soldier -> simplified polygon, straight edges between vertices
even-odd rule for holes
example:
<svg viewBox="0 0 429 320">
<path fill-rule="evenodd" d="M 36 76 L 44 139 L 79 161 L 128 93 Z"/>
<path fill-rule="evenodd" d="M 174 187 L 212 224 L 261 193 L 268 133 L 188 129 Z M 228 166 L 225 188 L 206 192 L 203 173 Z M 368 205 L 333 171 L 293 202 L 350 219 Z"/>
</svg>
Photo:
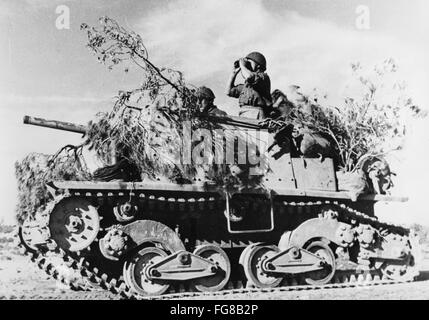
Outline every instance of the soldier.
<svg viewBox="0 0 429 320">
<path fill-rule="evenodd" d="M 238 98 L 240 109 L 239 116 L 255 119 L 263 119 L 268 116 L 272 104 L 270 91 L 271 87 L 270 79 L 266 71 L 266 59 L 260 52 L 251 52 L 244 58 L 240 59 L 234 63 L 234 67 L 231 76 L 227 85 L 227 95 L 234 98 Z M 235 79 L 240 70 L 245 80 L 243 84 L 235 85 Z"/>
<path fill-rule="evenodd" d="M 198 104 L 201 113 L 206 115 L 223 116 L 227 116 L 227 113 L 217 108 L 218 107 L 214 105 L 214 102 L 215 96 L 212 90 L 206 87 L 203 86 L 197 89 Z"/>
</svg>

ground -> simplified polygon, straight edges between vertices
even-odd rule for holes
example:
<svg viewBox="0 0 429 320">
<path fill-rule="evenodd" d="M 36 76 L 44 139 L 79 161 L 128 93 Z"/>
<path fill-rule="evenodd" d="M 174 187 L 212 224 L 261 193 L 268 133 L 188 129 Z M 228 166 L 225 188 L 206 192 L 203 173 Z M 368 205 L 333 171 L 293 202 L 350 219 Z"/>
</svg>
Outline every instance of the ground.
<svg viewBox="0 0 429 320">
<path fill-rule="evenodd" d="M 0 236 L 0 299 L 53 299 L 76 300 L 98 300 L 119 299 L 114 295 L 104 290 L 82 291 L 74 291 L 50 277 L 41 270 L 26 257 L 19 254 L 12 241 L 11 232 L 2 232 Z M 308 291 L 283 292 L 271 293 L 255 293 L 232 294 L 217 296 L 205 296 L 204 299 L 220 299 L 224 300 L 235 299 L 256 299 L 279 300 L 283 299 L 292 300 L 325 300 L 329 299 L 338 300 L 378 300 L 397 299 L 402 300 L 429 299 L 429 259 L 426 259 L 423 265 L 424 269 L 418 281 L 411 283 L 354 288 L 338 289 L 328 289 Z"/>
</svg>

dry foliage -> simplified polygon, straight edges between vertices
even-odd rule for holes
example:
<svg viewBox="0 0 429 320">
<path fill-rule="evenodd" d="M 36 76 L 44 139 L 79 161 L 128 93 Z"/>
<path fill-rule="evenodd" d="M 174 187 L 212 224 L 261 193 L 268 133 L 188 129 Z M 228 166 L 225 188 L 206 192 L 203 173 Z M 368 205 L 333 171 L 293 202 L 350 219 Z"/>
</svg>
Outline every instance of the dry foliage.
<svg viewBox="0 0 429 320">
<path fill-rule="evenodd" d="M 87 46 L 100 62 L 107 65 L 109 69 L 117 65 L 125 66 L 125 73 L 132 67 L 139 68 L 142 79 L 139 86 L 126 92 L 122 91 L 118 93 L 113 109 L 108 113 L 99 114 L 97 121 L 91 124 L 86 143 L 91 147 L 104 162 L 110 162 L 112 155 L 126 158 L 139 167 L 146 174 L 152 178 L 159 174 L 169 176 L 178 171 L 186 174 L 191 169 L 187 167 L 176 168 L 181 162 L 171 158 L 172 154 L 181 154 L 175 151 L 180 147 L 181 128 L 180 124 L 184 121 L 191 119 L 195 111 L 196 99 L 193 89 L 185 82 L 181 73 L 177 71 L 155 66 L 149 59 L 148 53 L 140 36 L 123 28 L 110 18 L 104 17 L 100 19 L 101 27 L 97 28 L 82 24 L 81 29 L 87 32 L 88 40 Z"/>
<path fill-rule="evenodd" d="M 88 171 L 82 166 L 82 162 L 76 159 L 74 155 L 72 157 L 65 149 L 54 156 L 37 153 L 32 153 L 28 155 L 20 162 L 15 162 L 15 175 L 17 179 L 18 189 L 18 202 L 16 210 L 17 222 L 22 223 L 28 216 L 34 216 L 36 212 L 44 210 L 47 203 L 52 200 L 52 196 L 48 191 L 46 183 L 55 180 L 86 180 L 90 178 Z"/>
<path fill-rule="evenodd" d="M 88 47 L 98 60 L 109 68 L 123 66 L 126 73 L 132 68 L 137 68 L 142 78 L 139 86 L 126 92 L 122 91 L 117 96 L 113 109 L 108 113 L 99 114 L 98 120 L 91 124 L 86 143 L 104 162 L 109 162 L 113 153 L 116 157 L 125 158 L 140 169 L 143 176 L 153 179 L 162 177 L 175 182 L 191 182 L 202 169 L 209 177 L 222 185 L 232 185 L 244 183 L 230 176 L 230 172 L 227 166 L 212 163 L 196 164 L 184 164 L 182 160 L 182 146 L 184 138 L 183 123 L 187 122 L 191 124 L 191 132 L 197 129 L 206 128 L 212 130 L 222 126 L 197 118 L 197 100 L 195 87 L 185 82 L 181 72 L 174 70 L 155 66 L 149 59 L 149 55 L 143 42 L 141 36 L 125 29 L 112 19 L 103 16 L 100 20 L 100 28 L 95 28 L 82 24 L 81 28 L 88 33 Z M 238 139 L 245 139 L 244 135 Z M 247 167 L 240 169 L 246 171 Z"/>
<path fill-rule="evenodd" d="M 398 69 L 393 59 L 387 59 L 381 66 L 376 66 L 369 71 L 357 63 L 351 65 L 353 76 L 353 90 L 344 99 L 343 104 L 336 106 L 329 105 L 325 96 L 319 96 L 318 94 L 302 95 L 290 114 L 286 117 L 286 121 L 291 122 L 298 128 L 306 127 L 320 133 L 331 140 L 336 150 L 339 169 L 345 172 L 353 172 L 361 168 L 363 163 L 368 159 L 375 158 L 381 158 L 393 151 L 401 149 L 406 131 L 404 117 L 407 113 L 416 116 L 425 116 L 426 113 L 416 106 L 406 92 L 406 84 L 394 81 L 394 74 Z"/>
</svg>

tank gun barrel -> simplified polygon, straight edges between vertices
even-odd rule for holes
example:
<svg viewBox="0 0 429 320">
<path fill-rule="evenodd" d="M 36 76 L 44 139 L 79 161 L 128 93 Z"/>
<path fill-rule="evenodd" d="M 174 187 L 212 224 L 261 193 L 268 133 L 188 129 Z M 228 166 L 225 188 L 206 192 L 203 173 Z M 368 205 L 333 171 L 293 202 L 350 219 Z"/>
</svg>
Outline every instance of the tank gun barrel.
<svg viewBox="0 0 429 320">
<path fill-rule="evenodd" d="M 25 124 L 29 124 L 37 126 L 39 126 L 72 132 L 84 134 L 87 132 L 88 128 L 87 126 L 78 124 L 60 121 L 54 120 L 49 120 L 41 118 L 33 117 L 26 115 L 23 119 L 23 123 Z"/>
<path fill-rule="evenodd" d="M 50 120 L 41 118 L 33 117 L 25 115 L 23 119 L 23 123 L 38 126 L 60 130 L 84 134 L 88 131 L 88 127 L 84 125 L 66 122 L 55 120 Z M 216 116 L 206 115 L 201 118 L 206 118 L 210 121 L 223 124 L 232 125 L 244 128 L 253 129 L 259 129 L 263 128 L 260 124 L 260 120 L 256 120 L 232 116 L 222 117 Z"/>
</svg>

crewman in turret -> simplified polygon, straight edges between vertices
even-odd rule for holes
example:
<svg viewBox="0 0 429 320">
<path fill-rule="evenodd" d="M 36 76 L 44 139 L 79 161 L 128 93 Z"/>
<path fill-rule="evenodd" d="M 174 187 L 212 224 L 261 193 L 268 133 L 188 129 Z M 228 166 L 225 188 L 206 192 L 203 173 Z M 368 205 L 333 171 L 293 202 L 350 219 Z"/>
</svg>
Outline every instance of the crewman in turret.
<svg viewBox="0 0 429 320">
<path fill-rule="evenodd" d="M 244 58 L 235 61 L 232 73 L 227 84 L 226 94 L 231 97 L 239 99 L 239 105 L 240 107 L 239 116 L 254 119 L 263 119 L 268 116 L 272 105 L 271 96 L 271 86 L 270 79 L 266 72 L 266 58 L 260 52 L 251 52 Z M 244 84 L 235 85 L 236 76 L 241 72 L 244 79 Z"/>
<path fill-rule="evenodd" d="M 221 110 L 215 105 L 214 104 L 215 95 L 211 89 L 204 86 L 201 86 L 197 91 L 198 103 L 199 109 L 201 113 L 205 115 L 220 116 L 227 116 L 227 113 Z"/>
</svg>

